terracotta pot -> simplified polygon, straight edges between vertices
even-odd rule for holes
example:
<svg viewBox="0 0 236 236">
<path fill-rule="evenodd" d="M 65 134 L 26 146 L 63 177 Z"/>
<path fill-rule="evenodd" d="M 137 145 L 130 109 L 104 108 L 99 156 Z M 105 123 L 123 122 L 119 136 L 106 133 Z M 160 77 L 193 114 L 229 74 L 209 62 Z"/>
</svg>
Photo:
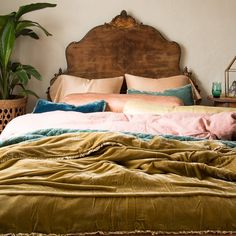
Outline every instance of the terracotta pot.
<svg viewBox="0 0 236 236">
<path fill-rule="evenodd" d="M 8 123 L 10 121 L 14 118 L 21 115 L 25 114 L 26 112 L 27 97 L 24 97 L 16 96 L 12 99 L 4 100 L 0 100 L 0 132 L 2 132 L 2 131 Z"/>
</svg>

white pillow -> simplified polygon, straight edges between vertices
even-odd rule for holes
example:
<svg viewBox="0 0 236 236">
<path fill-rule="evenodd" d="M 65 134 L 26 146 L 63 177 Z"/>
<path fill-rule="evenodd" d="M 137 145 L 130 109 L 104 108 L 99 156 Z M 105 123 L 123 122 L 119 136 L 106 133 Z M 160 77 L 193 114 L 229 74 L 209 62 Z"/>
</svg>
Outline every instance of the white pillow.
<svg viewBox="0 0 236 236">
<path fill-rule="evenodd" d="M 50 88 L 49 93 L 50 97 L 53 102 L 61 102 L 61 101 L 66 95 L 74 93 L 112 93 L 119 94 L 123 83 L 123 76 L 111 78 L 93 79 L 89 79 L 68 75 L 60 75 L 52 85 Z"/>
</svg>

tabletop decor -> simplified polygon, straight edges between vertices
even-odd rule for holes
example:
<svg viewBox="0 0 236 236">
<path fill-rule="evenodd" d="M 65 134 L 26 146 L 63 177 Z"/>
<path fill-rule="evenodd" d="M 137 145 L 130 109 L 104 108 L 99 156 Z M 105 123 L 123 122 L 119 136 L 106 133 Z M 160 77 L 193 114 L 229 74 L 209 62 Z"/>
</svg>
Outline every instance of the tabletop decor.
<svg viewBox="0 0 236 236">
<path fill-rule="evenodd" d="M 232 66 L 234 66 L 236 60 L 236 56 L 235 56 L 228 66 L 225 71 L 225 96 L 228 97 L 236 97 L 236 73 L 233 72 L 236 72 L 236 68 Z"/>
<path fill-rule="evenodd" d="M 213 82 L 212 85 L 212 93 L 213 97 L 218 98 L 220 97 L 222 91 L 221 86 L 221 82 Z"/>
</svg>

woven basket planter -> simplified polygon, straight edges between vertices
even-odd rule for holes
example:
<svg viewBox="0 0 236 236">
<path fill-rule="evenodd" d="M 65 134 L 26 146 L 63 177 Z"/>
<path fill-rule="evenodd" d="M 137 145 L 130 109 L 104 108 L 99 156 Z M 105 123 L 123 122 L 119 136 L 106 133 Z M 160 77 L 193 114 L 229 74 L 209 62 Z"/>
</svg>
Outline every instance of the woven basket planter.
<svg viewBox="0 0 236 236">
<path fill-rule="evenodd" d="M 27 97 L 17 97 L 14 99 L 4 100 L 0 100 L 0 134 L 2 131 L 8 123 L 10 121 L 14 118 L 21 115 L 25 114 L 26 112 Z"/>
</svg>

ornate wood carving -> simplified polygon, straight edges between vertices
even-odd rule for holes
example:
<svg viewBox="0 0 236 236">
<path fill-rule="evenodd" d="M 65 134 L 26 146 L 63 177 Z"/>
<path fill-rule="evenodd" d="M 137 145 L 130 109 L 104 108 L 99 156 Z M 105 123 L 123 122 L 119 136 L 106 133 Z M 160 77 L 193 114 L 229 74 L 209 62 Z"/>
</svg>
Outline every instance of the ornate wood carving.
<svg viewBox="0 0 236 236">
<path fill-rule="evenodd" d="M 111 26 L 119 28 L 127 28 L 138 27 L 139 25 L 133 17 L 129 16 L 125 10 L 123 10 L 120 15 L 117 16 L 113 18 L 111 22 L 108 24 Z"/>
<path fill-rule="evenodd" d="M 66 51 L 67 69 L 65 73 L 90 79 L 115 77 L 124 75 L 125 73 L 152 78 L 157 78 L 173 76 L 183 73 L 180 68 L 180 62 L 181 50 L 179 45 L 175 42 L 169 41 L 163 37 L 161 33 L 152 26 L 142 24 L 137 22 L 133 17 L 128 15 L 126 11 L 123 10 L 120 15 L 113 18 L 111 22 L 96 27 L 92 29 L 85 35 L 83 39 L 78 42 L 73 42 L 68 45 Z M 122 92 L 127 92 L 125 83 L 122 88 Z"/>
<path fill-rule="evenodd" d="M 184 67 L 183 74 L 189 77 L 189 78 L 192 82 L 197 90 L 198 90 L 199 94 L 201 92 L 199 86 L 197 84 L 196 80 L 193 78 L 191 70 L 190 72 L 189 69 L 186 67 Z"/>
<path fill-rule="evenodd" d="M 67 66 L 68 64 L 67 73 L 92 79 L 113 77 L 123 75 L 127 73 L 141 76 L 145 76 L 157 78 L 180 74 L 181 72 L 179 65 L 181 51 L 179 45 L 175 42 L 171 42 L 167 40 L 154 28 L 150 26 L 137 23 L 134 18 L 130 16 L 123 10 L 122 13 L 116 17 L 109 23 L 96 27 L 90 30 L 81 41 L 69 44 L 66 50 Z"/>
<path fill-rule="evenodd" d="M 61 68 L 60 67 L 58 73 L 55 73 L 54 76 L 50 81 L 50 86 L 48 88 L 46 92 L 47 96 L 47 99 L 50 100 L 51 100 L 49 92 L 50 88 L 51 84 L 52 85 L 59 75 L 64 74 Z"/>
</svg>

